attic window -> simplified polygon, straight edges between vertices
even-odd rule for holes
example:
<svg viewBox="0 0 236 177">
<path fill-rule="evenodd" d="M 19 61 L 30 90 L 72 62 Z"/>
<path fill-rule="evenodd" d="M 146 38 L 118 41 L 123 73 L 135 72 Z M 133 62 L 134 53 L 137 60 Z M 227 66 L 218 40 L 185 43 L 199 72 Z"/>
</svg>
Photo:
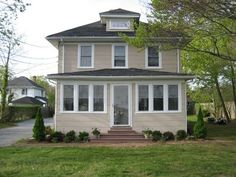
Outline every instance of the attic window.
<svg viewBox="0 0 236 177">
<path fill-rule="evenodd" d="M 130 29 L 130 20 L 128 19 L 114 19 L 110 20 L 110 29 Z"/>
</svg>

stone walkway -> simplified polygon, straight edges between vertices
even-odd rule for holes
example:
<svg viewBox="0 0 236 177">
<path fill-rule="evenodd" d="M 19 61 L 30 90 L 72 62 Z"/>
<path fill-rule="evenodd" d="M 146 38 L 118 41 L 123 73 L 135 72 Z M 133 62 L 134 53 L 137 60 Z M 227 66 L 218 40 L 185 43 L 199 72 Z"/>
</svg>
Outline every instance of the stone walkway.
<svg viewBox="0 0 236 177">
<path fill-rule="evenodd" d="M 36 119 L 31 119 L 21 122 L 17 123 L 17 124 L 18 125 L 13 127 L 0 129 L 0 147 L 7 146 L 9 146 L 15 143 L 19 140 L 24 138 L 28 138 L 32 137 L 32 130 L 35 120 Z M 53 118 L 45 118 L 44 120 L 45 126 L 49 126 L 47 125 L 53 126 Z"/>
</svg>

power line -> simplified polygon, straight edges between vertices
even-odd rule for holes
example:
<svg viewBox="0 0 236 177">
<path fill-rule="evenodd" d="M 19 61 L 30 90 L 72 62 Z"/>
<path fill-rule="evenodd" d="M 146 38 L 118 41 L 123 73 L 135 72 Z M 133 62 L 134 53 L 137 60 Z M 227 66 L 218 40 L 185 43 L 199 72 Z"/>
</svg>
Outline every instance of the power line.
<svg viewBox="0 0 236 177">
<path fill-rule="evenodd" d="M 34 44 L 33 44 L 19 40 L 16 40 L 19 42 L 23 44 L 25 44 L 33 47 L 42 48 L 50 48 L 53 46 L 42 46 Z"/>
<path fill-rule="evenodd" d="M 57 59 L 58 57 L 57 56 L 53 57 L 38 57 L 26 56 L 14 54 L 16 55 L 13 55 L 18 57 L 30 59 L 40 60 L 44 60 L 53 59 Z"/>
</svg>

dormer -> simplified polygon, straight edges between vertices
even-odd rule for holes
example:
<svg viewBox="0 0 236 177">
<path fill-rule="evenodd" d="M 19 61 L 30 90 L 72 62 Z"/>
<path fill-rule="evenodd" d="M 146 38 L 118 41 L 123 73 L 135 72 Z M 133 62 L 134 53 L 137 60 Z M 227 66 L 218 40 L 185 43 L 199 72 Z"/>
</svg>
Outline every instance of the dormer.
<svg viewBox="0 0 236 177">
<path fill-rule="evenodd" d="M 106 25 L 106 31 L 134 31 L 134 22 L 138 23 L 139 22 L 140 14 L 136 12 L 129 11 L 122 9 L 119 8 L 119 9 L 112 10 L 100 13 L 100 17 L 101 21 L 102 24 Z"/>
</svg>

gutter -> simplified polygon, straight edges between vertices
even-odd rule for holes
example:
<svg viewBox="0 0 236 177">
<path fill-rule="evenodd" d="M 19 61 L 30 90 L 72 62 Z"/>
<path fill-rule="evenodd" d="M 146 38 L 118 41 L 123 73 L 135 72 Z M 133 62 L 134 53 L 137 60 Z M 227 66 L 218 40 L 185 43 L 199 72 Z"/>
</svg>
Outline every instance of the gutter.
<svg viewBox="0 0 236 177">
<path fill-rule="evenodd" d="M 56 76 L 50 75 L 48 75 L 47 78 L 50 79 L 54 80 L 67 79 L 87 79 L 92 80 L 90 79 L 103 80 L 117 80 L 124 79 L 122 80 L 141 79 L 145 80 L 156 79 L 169 79 L 167 80 L 179 79 L 190 80 L 196 78 L 192 75 L 182 76 L 171 75 L 167 76 L 62 76 L 54 75 Z"/>
</svg>

